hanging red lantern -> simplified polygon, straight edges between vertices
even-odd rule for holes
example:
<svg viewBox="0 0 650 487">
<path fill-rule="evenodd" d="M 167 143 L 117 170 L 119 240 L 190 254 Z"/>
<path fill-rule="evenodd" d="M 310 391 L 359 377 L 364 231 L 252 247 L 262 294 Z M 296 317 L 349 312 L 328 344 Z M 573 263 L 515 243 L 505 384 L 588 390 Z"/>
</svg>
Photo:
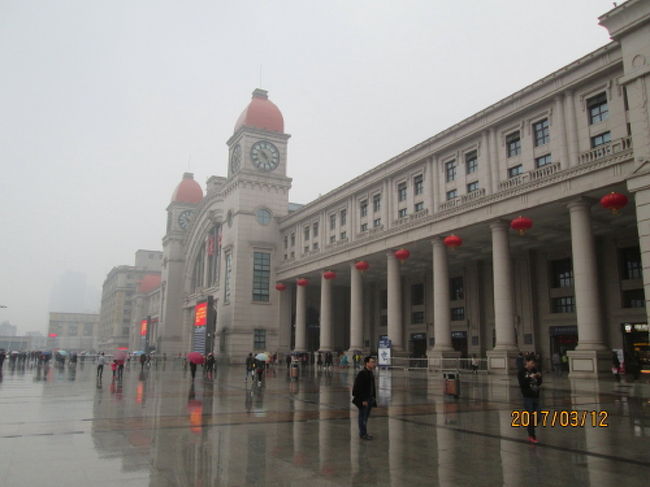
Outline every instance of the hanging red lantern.
<svg viewBox="0 0 650 487">
<path fill-rule="evenodd" d="M 275 285 L 275 289 L 281 292 L 285 290 L 286 290 L 286 285 L 282 283 L 278 283 Z"/>
<path fill-rule="evenodd" d="M 324 279 L 329 280 L 336 278 L 336 273 L 332 271 L 327 271 L 323 273 L 323 275 Z"/>
<path fill-rule="evenodd" d="M 624 194 L 613 192 L 611 192 L 600 199 L 601 206 L 606 209 L 608 209 L 615 215 L 619 214 L 619 211 L 626 206 L 628 202 L 628 198 Z"/>
<path fill-rule="evenodd" d="M 308 279 L 304 278 L 298 278 L 296 282 L 298 286 L 304 287 L 308 285 L 309 282 Z"/>
<path fill-rule="evenodd" d="M 511 225 L 510 223 L 511 228 L 519 232 L 519 235 L 524 235 L 533 225 L 533 221 L 529 218 L 520 216 L 511 221 Z"/>
<path fill-rule="evenodd" d="M 444 237 L 443 241 L 444 245 L 453 250 L 461 246 L 463 242 L 461 237 L 458 236 L 454 234 Z"/>
<path fill-rule="evenodd" d="M 401 248 L 403 249 L 396 250 L 394 253 L 395 258 L 401 262 L 405 261 L 406 260 L 410 257 L 410 253 L 407 249 Z"/>
<path fill-rule="evenodd" d="M 369 263 L 366 261 L 359 261 L 355 263 L 355 268 L 361 272 L 363 272 L 369 269 Z"/>
</svg>

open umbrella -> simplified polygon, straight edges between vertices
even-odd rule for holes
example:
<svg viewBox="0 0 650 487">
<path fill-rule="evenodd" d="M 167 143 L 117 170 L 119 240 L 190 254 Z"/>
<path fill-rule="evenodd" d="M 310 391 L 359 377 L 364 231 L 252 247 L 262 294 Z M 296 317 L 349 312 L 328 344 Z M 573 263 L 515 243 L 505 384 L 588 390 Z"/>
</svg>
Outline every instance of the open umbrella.
<svg viewBox="0 0 650 487">
<path fill-rule="evenodd" d="M 61 356 L 65 357 L 69 355 L 67 351 L 63 350 L 58 350 L 56 353 Z"/>
<path fill-rule="evenodd" d="M 113 358 L 119 363 L 117 364 L 121 363 L 123 364 L 127 357 L 127 352 L 123 350 L 119 350 L 114 353 Z"/>
<path fill-rule="evenodd" d="M 192 352 L 188 353 L 187 358 L 191 363 L 198 364 L 202 364 L 205 362 L 205 358 L 201 353 L 197 352 Z"/>
<path fill-rule="evenodd" d="M 265 352 L 261 352 L 256 355 L 255 358 L 257 360 L 265 362 L 269 362 L 270 360 L 270 359 L 269 355 Z"/>
</svg>

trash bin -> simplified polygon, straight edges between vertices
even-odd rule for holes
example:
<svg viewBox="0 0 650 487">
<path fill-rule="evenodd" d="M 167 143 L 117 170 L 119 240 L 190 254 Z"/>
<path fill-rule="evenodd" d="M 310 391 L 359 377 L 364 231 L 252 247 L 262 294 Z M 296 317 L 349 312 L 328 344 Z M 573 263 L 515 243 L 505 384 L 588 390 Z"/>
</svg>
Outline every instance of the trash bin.
<svg viewBox="0 0 650 487">
<path fill-rule="evenodd" d="M 458 398 L 460 393 L 460 376 L 459 371 L 451 371 L 449 372 L 443 372 L 444 390 L 444 394 L 453 396 Z"/>
<path fill-rule="evenodd" d="M 291 363 L 290 372 L 290 377 L 293 379 L 297 379 L 299 375 L 298 362 L 293 362 Z"/>
</svg>

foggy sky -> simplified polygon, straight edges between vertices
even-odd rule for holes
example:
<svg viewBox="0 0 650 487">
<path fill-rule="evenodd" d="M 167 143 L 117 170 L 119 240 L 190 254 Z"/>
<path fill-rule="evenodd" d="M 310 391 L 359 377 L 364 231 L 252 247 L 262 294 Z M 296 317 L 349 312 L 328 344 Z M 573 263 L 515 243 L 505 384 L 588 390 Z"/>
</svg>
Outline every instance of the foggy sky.
<svg viewBox="0 0 650 487">
<path fill-rule="evenodd" d="M 226 175 L 227 140 L 256 86 L 266 89 L 285 117 L 285 131 L 290 133 L 288 171 L 293 180 L 290 201 L 305 203 L 608 42 L 607 30 L 597 24 L 597 17 L 612 8 L 611 0 L 553 0 L 542 2 L 519 0 L 392 1 L 364 0 L 265 0 L 213 1 L 119 0 L 104 2 L 88 0 L 0 0 L 0 270 L 2 277 L 0 287 L 0 319 L 19 326 L 19 335 L 29 330 L 46 330 L 49 295 L 53 285 L 66 270 L 87 274 L 87 284 L 99 289 L 112 266 L 133 263 L 136 249 L 160 249 L 170 195 L 188 167 L 203 186 L 210 175 Z"/>
</svg>

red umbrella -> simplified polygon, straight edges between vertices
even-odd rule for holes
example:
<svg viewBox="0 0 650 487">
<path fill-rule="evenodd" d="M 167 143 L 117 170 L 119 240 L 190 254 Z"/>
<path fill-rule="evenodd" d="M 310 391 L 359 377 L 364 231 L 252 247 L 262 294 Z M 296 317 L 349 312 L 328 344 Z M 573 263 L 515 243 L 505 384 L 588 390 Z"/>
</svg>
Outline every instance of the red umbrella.
<svg viewBox="0 0 650 487">
<path fill-rule="evenodd" d="M 205 362 L 205 358 L 201 353 L 197 352 L 191 352 L 187 355 L 187 359 L 191 362 L 195 364 L 202 364 Z"/>
<path fill-rule="evenodd" d="M 119 363 L 124 363 L 127 357 L 127 352 L 122 350 L 118 350 L 118 351 L 114 353 L 114 360 L 115 360 Z"/>
</svg>

